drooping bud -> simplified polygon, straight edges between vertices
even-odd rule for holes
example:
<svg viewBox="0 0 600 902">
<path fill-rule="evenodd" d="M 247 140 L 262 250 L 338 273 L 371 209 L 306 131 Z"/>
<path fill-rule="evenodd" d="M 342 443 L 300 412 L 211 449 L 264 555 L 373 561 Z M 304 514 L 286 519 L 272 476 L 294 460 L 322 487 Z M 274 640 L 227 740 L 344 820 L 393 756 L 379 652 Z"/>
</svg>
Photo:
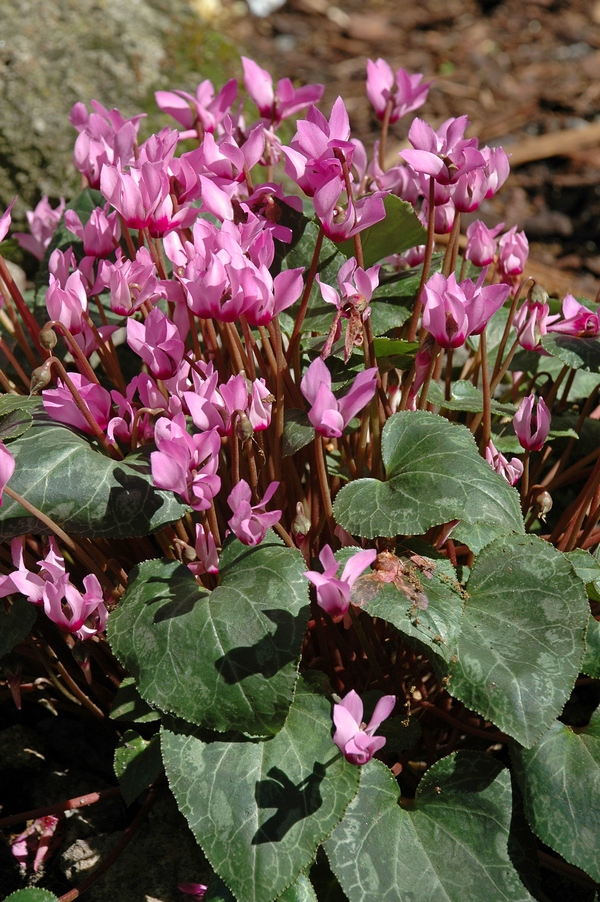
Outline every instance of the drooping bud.
<svg viewBox="0 0 600 902">
<path fill-rule="evenodd" d="M 235 421 L 235 431 L 236 437 L 239 441 L 244 442 L 252 437 L 254 430 L 249 418 L 244 411 L 239 410 L 234 412 L 234 416 L 237 414 Z"/>
<path fill-rule="evenodd" d="M 52 377 L 51 368 L 53 362 L 53 358 L 48 358 L 43 364 L 32 371 L 30 383 L 30 395 L 34 394 L 47 387 L 50 382 Z"/>
<path fill-rule="evenodd" d="M 552 497 L 548 491 L 544 490 L 535 497 L 535 503 L 539 519 L 545 522 L 547 513 L 553 508 L 553 501 Z"/>
<path fill-rule="evenodd" d="M 56 347 L 58 340 L 56 333 L 51 325 L 47 325 L 39 332 L 39 340 L 42 347 L 47 350 L 52 350 Z"/>
<path fill-rule="evenodd" d="M 527 300 L 533 303 L 544 304 L 548 303 L 549 297 L 548 293 L 535 279 L 528 291 Z"/>
<path fill-rule="evenodd" d="M 309 534 L 311 525 L 310 521 L 306 515 L 302 502 L 298 502 L 296 505 L 296 514 L 291 525 L 291 531 L 298 544 L 302 544 L 308 534 Z"/>
</svg>

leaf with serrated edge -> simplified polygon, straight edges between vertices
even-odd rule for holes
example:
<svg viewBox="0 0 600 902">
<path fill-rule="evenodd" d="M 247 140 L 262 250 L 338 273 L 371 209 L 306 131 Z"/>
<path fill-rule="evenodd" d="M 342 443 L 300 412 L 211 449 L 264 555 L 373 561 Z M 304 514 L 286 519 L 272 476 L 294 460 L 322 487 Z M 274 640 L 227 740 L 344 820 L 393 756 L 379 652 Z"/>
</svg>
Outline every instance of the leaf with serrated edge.
<svg viewBox="0 0 600 902">
<path fill-rule="evenodd" d="M 448 689 L 451 694 L 491 721 L 526 747 L 531 747 L 560 713 L 571 691 L 580 669 L 589 614 L 588 602 L 582 583 L 563 554 L 536 536 L 510 536 L 489 544 L 476 559 L 466 589 L 468 595 L 458 645 L 458 659 L 451 668 Z"/>
<path fill-rule="evenodd" d="M 109 619 L 108 638 L 115 655 L 135 677 L 141 697 L 157 708 L 218 732 L 234 729 L 257 735 L 271 735 L 283 725 L 293 696 L 301 647 L 308 616 L 308 584 L 303 575 L 305 563 L 300 551 L 286 547 L 270 531 L 263 543 L 251 549 L 234 538 L 226 544 L 220 558 L 220 584 L 212 593 L 200 587 L 187 567 L 175 561 L 147 560 L 134 570 L 124 597 Z"/>
<path fill-rule="evenodd" d="M 72 535 L 100 538 L 121 538 L 146 535 L 183 516 L 188 507 L 177 500 L 173 493 L 156 489 L 148 472 L 137 459 L 132 466 L 126 461 L 116 461 L 93 449 L 85 437 L 49 419 L 43 411 L 35 410 L 33 426 L 9 444 L 16 463 L 15 471 L 10 481 L 10 487 Z M 0 512 L 0 541 L 31 532 L 47 533 L 48 528 L 32 517 L 14 500 L 5 496 Z"/>
<path fill-rule="evenodd" d="M 598 840 L 600 836 L 600 711 L 596 710 L 586 728 L 575 732 L 569 727 L 557 721 L 530 750 L 513 745 L 510 749 L 523 799 L 525 813 L 532 828 L 539 838 L 562 856 L 565 860 L 582 869 L 600 883 L 600 862 L 598 856 Z"/>
<path fill-rule="evenodd" d="M 308 877 L 304 874 L 301 874 L 296 881 L 278 897 L 278 902 L 318 902 L 316 894 Z M 235 897 L 219 877 L 215 876 L 211 880 L 204 898 L 204 902 L 236 902 Z"/>
<path fill-rule="evenodd" d="M 581 672 L 596 679 L 600 678 L 600 623 L 590 614 L 586 638 L 586 650 L 581 667 Z"/>
<path fill-rule="evenodd" d="M 59 902 L 58 898 L 51 892 L 41 888 L 34 887 L 30 887 L 25 889 L 21 889 L 11 894 L 5 898 L 4 902 Z"/>
<path fill-rule="evenodd" d="M 461 526 L 478 525 L 483 533 L 470 546 L 475 553 L 485 544 L 500 534 L 524 531 L 518 493 L 496 474 L 480 455 L 470 431 L 460 424 L 452 424 L 442 417 L 423 411 L 405 411 L 391 416 L 382 432 L 382 457 L 386 470 L 386 482 L 373 479 L 359 479 L 342 488 L 336 498 L 333 509 L 338 523 L 351 534 L 369 538 L 378 536 L 421 535 L 432 526 L 443 524 L 455 519 L 461 520 Z"/>
<path fill-rule="evenodd" d="M 331 867 L 349 900 L 364 902 L 502 902 L 534 902 L 511 863 L 507 849 L 511 818 L 511 789 L 509 772 L 497 762 L 478 753 L 458 752 L 437 762 L 426 774 L 419 785 L 414 803 L 404 809 L 399 806 L 398 786 L 388 769 L 377 760 L 363 766 L 359 793 L 349 807 L 344 818 L 324 845 Z"/>
<path fill-rule="evenodd" d="M 133 730 L 128 730 L 121 738 L 115 751 L 114 762 L 114 771 L 119 783 L 122 795 L 127 805 L 132 804 L 135 800 L 162 772 L 162 763 L 158 735 L 154 736 L 151 740 L 146 740 Z"/>
<path fill-rule="evenodd" d="M 315 693 L 301 680 L 287 720 L 282 730 L 272 739 L 262 742 L 250 741 L 205 743 L 195 737 L 163 730 L 162 737 L 163 758 L 169 783 L 179 806 L 210 863 L 238 900 L 245 902 L 271 902 L 292 884 L 314 859 L 318 845 L 323 842 L 339 822 L 358 789 L 360 770 L 346 761 L 332 742 L 331 704 L 326 698 Z"/>
</svg>

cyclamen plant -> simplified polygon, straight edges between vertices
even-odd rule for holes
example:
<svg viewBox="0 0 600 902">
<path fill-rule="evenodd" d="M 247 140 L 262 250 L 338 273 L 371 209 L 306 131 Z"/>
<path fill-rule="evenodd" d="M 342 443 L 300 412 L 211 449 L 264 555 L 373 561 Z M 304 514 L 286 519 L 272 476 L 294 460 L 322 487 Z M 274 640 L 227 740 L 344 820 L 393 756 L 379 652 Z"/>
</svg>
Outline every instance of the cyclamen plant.
<svg viewBox="0 0 600 902">
<path fill-rule="evenodd" d="M 190 91 L 158 91 L 155 101 L 175 125 L 140 141 L 141 117 L 78 102 L 70 115 L 77 132 L 74 160 L 88 186 L 65 207 L 44 200 L 28 216 L 32 235 L 13 236 L 40 261 L 39 290 L 21 294 L 2 257 L 0 468 L 3 624 L 0 639 L 7 688 L 18 707 L 40 700 L 110 724 L 120 733 L 114 768 L 124 800 L 151 806 L 162 773 L 214 872 L 207 888 L 196 874 L 178 874 L 181 892 L 211 900 L 385 899 L 512 900 L 549 899 L 539 865 L 585 881 L 600 881 L 594 836 L 598 836 L 600 625 L 600 457 L 598 435 L 600 344 L 597 304 L 567 296 L 561 306 L 527 275 L 527 238 L 516 230 L 471 223 L 461 256 L 461 217 L 498 191 L 508 174 L 508 155 L 468 137 L 466 115 L 434 127 L 414 117 L 406 150 L 385 169 L 389 127 L 424 104 L 430 85 L 382 60 L 368 61 L 367 94 L 383 130 L 373 158 L 353 136 L 342 97 L 326 116 L 318 107 L 324 87 L 277 82 L 253 60 L 243 59 L 244 104 L 235 79 L 217 91 L 208 80 Z M 28 849 L 42 869 L 60 819 L 54 806 L 14 841 L 13 852 L 25 869 Z M 277 132 L 283 120 L 296 118 L 296 132 L 287 146 Z M 0 219 L 0 242 L 9 234 L 12 203 Z"/>
</svg>

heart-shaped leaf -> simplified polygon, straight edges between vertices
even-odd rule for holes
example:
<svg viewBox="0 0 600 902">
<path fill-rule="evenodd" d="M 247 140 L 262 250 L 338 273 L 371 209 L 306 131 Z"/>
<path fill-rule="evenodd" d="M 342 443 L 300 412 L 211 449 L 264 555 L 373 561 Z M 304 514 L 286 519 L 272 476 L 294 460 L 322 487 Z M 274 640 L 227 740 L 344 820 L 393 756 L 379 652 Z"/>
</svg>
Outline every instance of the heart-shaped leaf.
<svg viewBox="0 0 600 902">
<path fill-rule="evenodd" d="M 361 241 L 364 259 L 364 266 L 368 267 L 388 256 L 399 253 L 425 243 L 427 238 L 427 233 L 416 215 L 412 204 L 402 200 L 395 195 L 389 194 L 384 199 L 384 203 L 386 214 L 385 218 L 378 223 L 364 230 L 361 234 Z M 355 255 L 354 241 L 350 239 L 338 245 L 340 249 L 348 258 Z"/>
<path fill-rule="evenodd" d="M 141 697 L 162 710 L 216 731 L 240 730 L 255 735 L 270 735 L 282 727 L 294 694 L 301 645 L 308 615 L 308 583 L 302 575 L 306 565 L 300 552 L 286 547 L 270 532 L 262 544 L 251 549 L 235 539 L 226 544 L 221 556 L 220 584 L 212 593 L 200 587 L 187 567 L 175 561 L 147 560 L 133 571 L 128 590 L 109 619 L 108 636 L 115 655 L 136 678 Z"/>
<path fill-rule="evenodd" d="M 487 718 L 529 749 L 560 713 L 578 676 L 585 648 L 585 635 L 589 617 L 589 607 L 583 585 L 567 558 L 547 542 L 530 535 L 505 537 L 488 545 L 477 558 L 466 587 L 467 594 L 458 646 L 458 659 L 451 668 L 450 693 Z"/>
<path fill-rule="evenodd" d="M 332 742 L 331 703 L 301 679 L 286 724 L 275 737 L 266 741 L 204 742 L 193 736 L 164 729 L 162 735 L 163 758 L 169 783 L 179 806 L 210 863 L 237 899 L 246 902 L 272 902 L 298 878 L 314 859 L 317 848 L 339 822 L 358 788 L 361 770 L 346 761 Z"/>
<path fill-rule="evenodd" d="M 509 772 L 491 758 L 476 753 L 459 752 L 439 761 L 429 769 L 419 785 L 415 800 L 402 805 L 396 782 L 387 768 L 376 760 L 362 768 L 360 789 L 341 822 L 324 846 L 332 868 L 349 900 L 365 902 L 395 902 L 399 900 L 443 900 L 447 902 L 497 902 L 534 902 L 512 864 L 507 850 L 511 820 L 511 785 Z"/>
<path fill-rule="evenodd" d="M 153 783 L 162 772 L 162 761 L 158 736 L 154 736 L 151 740 L 146 740 L 133 730 L 128 730 L 121 738 L 115 752 L 114 763 L 114 770 L 119 782 L 121 793 L 127 805 L 132 804 L 139 795 Z"/>
<path fill-rule="evenodd" d="M 278 897 L 279 902 L 318 902 L 317 897 L 308 877 L 304 874 L 301 874 L 296 881 Z M 211 880 L 204 898 L 204 902 L 237 902 L 235 897 L 220 878 L 217 876 L 211 879 Z"/>
<path fill-rule="evenodd" d="M 595 881 L 600 882 L 600 867 L 597 850 L 600 833 L 600 711 L 596 710 L 586 728 L 575 731 L 560 722 L 556 721 L 530 750 L 513 745 L 510 751 L 523 797 L 525 813 L 532 828 L 539 838 L 569 862 L 586 871 Z"/>
<path fill-rule="evenodd" d="M 146 535 L 183 516 L 188 508 L 176 499 L 173 493 L 156 489 L 152 482 L 149 465 L 137 455 L 123 461 L 116 461 L 93 449 L 86 437 L 53 421 L 37 408 L 33 416 L 33 426 L 9 444 L 16 463 L 15 471 L 9 482 L 10 487 L 72 535 L 100 538 L 121 538 Z M 0 541 L 30 532 L 46 533 L 48 528 L 31 516 L 15 501 L 5 496 L 0 512 Z"/>
<path fill-rule="evenodd" d="M 479 552 L 481 545 L 500 535 L 524 531 L 518 495 L 480 456 L 471 433 L 463 425 L 453 424 L 439 416 L 423 411 L 405 411 L 390 417 L 382 432 L 382 457 L 386 470 L 386 481 L 359 479 L 342 488 L 336 497 L 334 511 L 338 523 L 350 533 L 368 538 L 379 536 L 420 535 L 432 526 L 458 519 L 465 528 L 476 525 L 481 532 L 473 538 L 472 551 Z"/>
</svg>

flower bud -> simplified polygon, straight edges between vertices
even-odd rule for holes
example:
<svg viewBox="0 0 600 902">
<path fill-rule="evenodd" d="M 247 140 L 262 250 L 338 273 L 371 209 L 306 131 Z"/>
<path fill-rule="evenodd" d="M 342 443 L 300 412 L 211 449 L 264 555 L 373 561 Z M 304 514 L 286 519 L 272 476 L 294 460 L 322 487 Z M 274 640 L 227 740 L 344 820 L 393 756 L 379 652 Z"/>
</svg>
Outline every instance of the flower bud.
<svg viewBox="0 0 600 902">
<path fill-rule="evenodd" d="M 303 538 L 309 533 L 311 525 L 310 521 L 306 515 L 304 509 L 302 502 L 298 502 L 296 505 L 296 514 L 292 522 L 291 527 L 292 535 L 296 538 L 300 537 Z"/>
<path fill-rule="evenodd" d="M 43 364 L 32 371 L 30 385 L 30 394 L 34 394 L 47 387 L 50 382 L 52 377 L 51 374 L 52 358 L 48 358 Z"/>
<path fill-rule="evenodd" d="M 54 330 L 50 325 L 46 325 L 39 333 L 39 340 L 42 347 L 47 350 L 52 350 L 56 347 L 58 340 L 57 336 Z"/>
<path fill-rule="evenodd" d="M 527 296 L 527 300 L 533 303 L 544 304 L 548 303 L 549 297 L 548 292 L 537 282 L 535 280 L 529 289 Z"/>
<path fill-rule="evenodd" d="M 540 520 L 545 521 L 547 513 L 553 508 L 553 501 L 552 497 L 548 491 L 544 490 L 535 497 L 535 504 L 538 511 L 538 516 Z"/>
<path fill-rule="evenodd" d="M 252 437 L 254 430 L 249 418 L 244 411 L 236 411 L 237 415 L 235 422 L 235 434 L 237 439 L 242 442 L 246 441 Z"/>
</svg>

